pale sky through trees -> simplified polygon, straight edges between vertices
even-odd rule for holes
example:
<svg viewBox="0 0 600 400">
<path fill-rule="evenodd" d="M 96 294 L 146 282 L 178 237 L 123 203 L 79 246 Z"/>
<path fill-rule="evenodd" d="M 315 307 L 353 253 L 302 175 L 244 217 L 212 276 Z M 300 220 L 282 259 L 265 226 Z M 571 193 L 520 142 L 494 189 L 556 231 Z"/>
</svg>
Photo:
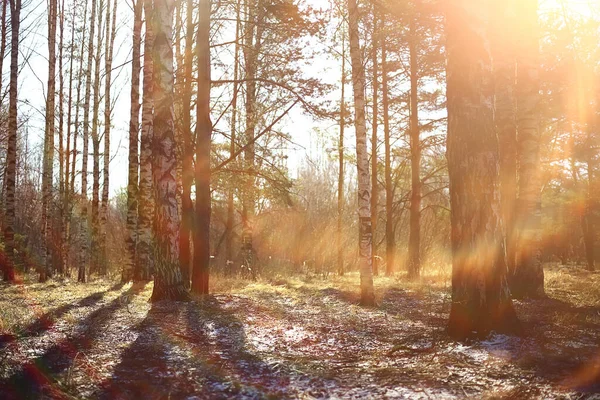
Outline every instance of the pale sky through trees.
<svg viewBox="0 0 600 400">
<path fill-rule="evenodd" d="M 47 47 L 46 43 L 47 25 L 46 4 L 45 0 L 33 0 L 22 14 L 24 18 L 22 25 L 26 29 L 21 33 L 26 39 L 21 48 L 22 57 L 30 55 L 28 62 L 21 73 L 19 98 L 21 115 L 31 116 L 27 125 L 31 144 L 41 149 L 44 126 L 44 98 L 40 95 L 47 83 Z M 129 116 L 130 57 L 132 14 L 130 0 L 120 0 L 118 6 L 117 35 L 115 41 L 115 47 L 113 81 L 113 95 L 114 107 L 112 115 L 113 126 L 111 132 L 110 197 L 127 185 L 127 144 Z M 287 143 L 288 166 L 292 177 L 296 176 L 296 171 L 308 155 L 315 159 L 328 157 L 325 149 L 329 148 L 338 131 L 337 122 L 333 120 L 320 123 L 305 115 L 297 105 L 279 125 L 286 132 L 291 134 L 293 143 Z M 339 98 L 339 85 L 341 61 L 331 56 L 322 56 L 322 61 L 314 61 L 307 72 L 315 77 L 321 78 L 325 83 L 335 85 L 336 89 L 326 97 L 335 103 Z M 552 10 L 561 10 L 563 6 L 575 15 L 587 16 L 597 14 L 600 10 L 600 5 L 590 0 L 541 0 L 540 5 L 540 13 Z M 354 149 L 353 125 L 349 125 L 346 129 L 348 153 L 352 153 Z M 307 3 L 318 9 L 327 6 L 323 0 L 308 0 Z M 68 30 L 70 14 L 68 11 L 65 20 L 65 41 L 69 40 L 71 34 Z M 218 79 L 226 74 L 231 75 L 232 71 L 213 71 L 213 79 Z M 347 101 L 351 101 L 350 82 L 347 82 Z M 68 74 L 67 52 L 65 48 L 65 74 Z M 72 0 L 66 0 L 65 8 L 69 11 Z M 4 75 L 8 77 L 8 63 L 5 63 Z M 213 93 L 213 99 L 221 93 L 218 88 Z M 75 181 L 80 185 L 80 177 Z M 65 91 L 68 84 L 65 79 Z M 103 126 L 99 128 L 102 135 Z M 367 112 L 370 113 L 368 103 Z M 219 133 L 213 135 L 218 138 Z"/>
</svg>

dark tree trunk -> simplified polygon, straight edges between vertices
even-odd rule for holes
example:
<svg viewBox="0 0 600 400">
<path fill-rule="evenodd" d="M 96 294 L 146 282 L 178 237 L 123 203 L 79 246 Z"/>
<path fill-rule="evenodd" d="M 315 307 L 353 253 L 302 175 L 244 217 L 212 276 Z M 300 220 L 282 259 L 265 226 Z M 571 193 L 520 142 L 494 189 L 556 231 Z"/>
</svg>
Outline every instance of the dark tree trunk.
<svg viewBox="0 0 600 400">
<path fill-rule="evenodd" d="M 194 231 L 194 259 L 192 275 L 192 292 L 199 295 L 207 295 L 209 291 L 210 249 L 211 194 L 210 187 L 211 174 L 210 165 L 210 156 L 212 129 L 212 124 L 210 116 L 210 89 L 211 85 L 210 44 L 210 20 L 211 4 L 210 0 L 201 0 L 199 6 L 198 41 L 197 45 L 198 57 L 198 90 L 196 136 L 196 172 L 195 176 L 196 188 L 196 225 Z"/>
<path fill-rule="evenodd" d="M 462 339 L 472 336 L 484 336 L 493 331 L 507 333 L 519 331 L 519 324 L 512 303 L 506 275 L 499 188 L 499 156 L 498 143 L 494 128 L 492 60 L 488 39 L 485 33 L 485 24 L 491 16 L 487 3 L 474 3 L 469 0 L 453 0 L 447 16 L 447 54 L 448 136 L 447 149 L 450 183 L 453 269 L 452 274 L 452 302 L 448 330 L 451 336 Z"/>
<path fill-rule="evenodd" d="M 419 116 L 418 89 L 419 81 L 417 39 L 414 15 L 410 25 L 409 47 L 410 59 L 410 81 L 411 85 L 410 100 L 410 137 L 411 159 L 411 190 L 410 213 L 410 227 L 408 257 L 408 274 L 410 278 L 419 278 L 421 270 L 420 239 L 421 201 L 421 179 L 420 175 L 421 165 L 421 150 Z"/>
<path fill-rule="evenodd" d="M 3 277 L 5 281 L 13 282 L 15 280 L 14 265 L 14 240 L 15 208 L 15 188 L 17 144 L 18 132 L 17 109 L 18 76 L 19 66 L 18 58 L 19 50 L 19 36 L 20 22 L 21 0 L 10 0 L 11 14 L 11 56 L 9 98 L 9 129 L 7 154 L 6 187 L 6 204 L 5 227 L 4 231 L 5 249 L 7 254 L 8 264 L 4 266 Z"/>
</svg>

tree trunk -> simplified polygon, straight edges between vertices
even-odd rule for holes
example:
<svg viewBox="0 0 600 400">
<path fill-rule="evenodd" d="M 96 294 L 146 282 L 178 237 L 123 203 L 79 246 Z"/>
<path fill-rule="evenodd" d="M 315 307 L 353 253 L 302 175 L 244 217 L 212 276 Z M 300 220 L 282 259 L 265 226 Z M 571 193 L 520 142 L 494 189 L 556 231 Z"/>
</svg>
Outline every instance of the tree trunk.
<svg viewBox="0 0 600 400">
<path fill-rule="evenodd" d="M 210 165 L 210 158 L 212 127 L 210 116 L 210 95 L 211 81 L 210 48 L 210 22 L 211 4 L 210 0 L 200 0 L 199 7 L 198 41 L 197 45 L 198 67 L 198 87 L 196 137 L 196 172 L 195 176 L 196 188 L 196 226 L 194 230 L 194 259 L 192 275 L 192 292 L 199 295 L 207 295 L 209 291 L 210 249 L 210 241 L 211 196 L 210 185 L 211 174 Z"/>
<path fill-rule="evenodd" d="M 77 76 L 76 102 L 75 107 L 75 116 L 73 140 L 73 155 L 71 167 L 71 195 L 75 196 L 75 178 L 76 172 L 77 150 L 77 141 L 79 129 L 79 112 L 81 97 L 81 88 L 83 77 L 82 73 L 83 71 L 83 60 L 85 49 L 85 43 L 87 23 L 87 5 L 84 10 L 81 45 L 81 49 L 79 59 L 79 70 Z"/>
<path fill-rule="evenodd" d="M 509 272 L 515 270 L 515 212 L 517 192 L 517 136 L 515 86 L 516 80 L 516 64 L 514 48 L 517 42 L 511 32 L 512 27 L 516 24 L 514 12 L 515 12 L 513 0 L 506 2 L 498 2 L 495 9 L 495 13 L 503 18 L 494 19 L 492 41 L 494 56 L 495 102 L 495 126 L 499 142 L 500 160 L 500 180 L 502 213 L 505 229 L 506 261 Z"/>
<path fill-rule="evenodd" d="M 369 166 L 367 149 L 365 109 L 365 74 L 359 40 L 359 14 L 356 0 L 348 0 L 348 11 L 350 46 L 354 99 L 357 163 L 358 193 L 359 239 L 359 246 L 361 289 L 361 304 L 365 306 L 375 306 L 375 298 L 374 294 L 371 252 L 372 248 L 372 236 L 370 202 L 371 192 L 369 178 Z"/>
<path fill-rule="evenodd" d="M 498 143 L 494 128 L 492 57 L 485 27 L 491 16 L 488 3 L 474 3 L 469 0 L 453 0 L 447 16 L 447 69 L 448 125 L 447 153 L 450 182 L 453 269 L 452 274 L 452 302 L 448 330 L 451 336 L 462 339 L 475 335 L 484 336 L 493 331 L 504 333 L 517 331 L 519 327 L 517 317 L 512 305 L 506 275 L 500 203 Z"/>
<path fill-rule="evenodd" d="M 182 105 L 183 119 L 182 124 L 183 146 L 182 175 L 182 221 L 180 235 L 180 266 L 184 282 L 189 285 L 190 280 L 191 262 L 191 234 L 194 224 L 194 205 L 191 198 L 192 186 L 194 179 L 194 165 L 193 161 L 194 153 L 191 116 L 192 80 L 194 39 L 193 4 L 192 0 L 187 0 L 186 14 L 186 35 L 184 61 L 184 86 L 182 96 Z"/>
<path fill-rule="evenodd" d="M 154 86 L 153 80 L 154 76 L 154 61 L 152 56 L 154 47 L 154 42 L 153 5 L 152 0 L 143 0 L 146 28 L 144 47 L 143 85 L 140 157 L 139 203 L 138 208 L 138 257 L 134 277 L 135 281 L 142 281 L 149 280 L 153 272 L 152 227 L 152 219 L 154 212 L 154 204 L 152 196 L 152 154 L 153 132 L 153 114 L 154 100 L 153 96 Z"/>
<path fill-rule="evenodd" d="M 594 155 L 594 150 L 591 126 L 588 126 L 587 149 L 587 161 L 586 159 L 588 177 L 587 184 L 587 189 L 585 205 L 585 211 L 581 221 L 586 255 L 587 267 L 589 271 L 595 271 L 595 250 L 596 234 L 595 227 L 596 201 L 594 196 L 596 163 Z"/>
<path fill-rule="evenodd" d="M 62 275 L 64 272 L 64 258 L 66 235 L 66 231 L 64 223 L 64 216 L 66 212 L 65 184 L 64 173 L 64 164 L 65 160 L 64 153 L 64 86 L 63 63 L 64 31 L 64 0 L 61 0 L 59 24 L 59 55 L 58 59 L 59 73 L 59 119 L 58 142 L 59 168 L 59 197 L 58 218 L 55 220 L 57 225 L 56 230 L 57 243 L 55 243 L 56 265 L 57 272 Z"/>
<path fill-rule="evenodd" d="M 420 277 L 421 269 L 420 240 L 421 198 L 421 179 L 420 175 L 421 165 L 421 150 L 419 116 L 418 89 L 419 80 L 417 40 L 415 16 L 413 16 L 410 23 L 409 44 L 410 66 L 410 82 L 411 86 L 410 99 L 410 138 L 411 160 L 411 190 L 410 213 L 410 226 L 408 256 L 408 277 L 414 279 Z"/>
<path fill-rule="evenodd" d="M 378 126 L 378 112 L 379 70 L 378 62 L 379 34 L 378 27 L 379 19 L 376 5 L 374 5 L 374 14 L 372 42 L 373 84 L 373 114 L 371 144 L 371 210 L 372 242 L 372 258 L 371 262 L 374 276 L 378 276 L 378 265 L 376 253 L 376 239 L 378 212 L 378 159 L 377 152 L 378 138 L 377 134 Z"/>
<path fill-rule="evenodd" d="M 52 190 L 54 147 L 55 121 L 55 94 L 56 38 L 57 0 L 49 0 L 48 17 L 48 49 L 49 53 L 48 86 L 48 90 L 46 102 L 46 116 L 44 146 L 43 163 L 42 204 L 42 211 L 41 222 L 44 238 L 42 245 L 43 262 L 41 267 L 39 281 L 44 283 L 52 272 L 52 226 L 50 214 L 52 207 Z"/>
<path fill-rule="evenodd" d="M 541 259 L 541 203 L 540 148 L 539 81 L 539 36 L 537 24 L 537 0 L 525 0 L 519 3 L 518 13 L 520 17 L 522 30 L 519 36 L 519 45 L 517 60 L 517 118 L 519 166 L 519 178 L 518 182 L 519 192 L 517 225 L 518 235 L 518 249 L 516 266 L 510 275 L 511 291 L 515 297 L 539 297 L 544 295 L 544 274 Z"/>
<path fill-rule="evenodd" d="M 138 174 L 139 162 L 139 155 L 138 146 L 140 115 L 140 102 L 141 42 L 142 10 L 143 0 L 135 0 L 133 5 L 134 15 L 132 56 L 132 73 L 130 126 L 129 127 L 129 162 L 127 195 L 127 244 L 128 256 L 124 270 L 122 280 L 125 282 L 132 280 L 136 261 L 137 231 L 138 186 L 139 172 Z"/>
<path fill-rule="evenodd" d="M 78 278 L 79 282 L 86 282 L 87 247 L 88 206 L 87 193 L 88 158 L 89 148 L 89 117 L 91 93 L 91 89 L 93 61 L 94 38 L 96 15 L 96 0 L 92 0 L 91 5 L 92 9 L 90 21 L 90 32 L 88 48 L 88 54 L 86 76 L 86 87 L 84 101 L 83 135 L 82 156 L 82 169 L 81 173 L 82 184 L 81 191 L 82 195 L 81 202 L 80 254 Z"/>
<path fill-rule="evenodd" d="M 155 107 L 153 123 L 154 133 L 152 144 L 153 169 L 152 174 L 154 187 L 155 203 L 154 240 L 155 282 L 151 301 L 168 300 L 185 300 L 188 296 L 183 283 L 179 263 L 179 215 L 176 190 L 176 152 L 174 114 L 174 78 L 172 37 L 173 33 L 173 2 L 169 0 L 155 0 L 152 26 L 155 35 L 153 57 L 153 65 L 155 69 L 155 77 L 153 94 Z"/>
<path fill-rule="evenodd" d="M 70 264 L 67 250 L 70 242 L 70 231 L 71 200 L 72 196 L 71 187 L 71 171 L 70 167 L 71 155 L 72 112 L 73 98 L 73 67 L 75 56 L 75 38 L 76 8 L 73 4 L 73 12 L 71 22 L 71 30 L 69 72 L 69 84 L 67 106 L 67 122 L 66 141 L 64 183 L 64 215 L 63 222 L 65 251 L 63 252 L 65 261 L 65 273 L 70 276 Z M 76 135 L 74 140 L 76 141 Z"/>
<path fill-rule="evenodd" d="M 393 276 L 394 270 L 395 246 L 393 202 L 394 190 L 392 180 L 391 155 L 390 130 L 389 109 L 389 96 L 387 62 L 387 54 L 386 41 L 382 41 L 382 95 L 383 111 L 384 131 L 385 153 L 385 173 L 386 211 L 386 276 Z"/>
<path fill-rule="evenodd" d="M 247 173 L 244 181 L 242 205 L 242 261 L 251 271 L 255 277 L 257 267 L 254 263 L 255 256 L 253 244 L 253 224 L 256 200 L 254 187 L 256 182 L 255 173 L 255 131 L 257 122 L 256 107 L 256 80 L 258 56 L 260 49 L 263 29 L 261 0 L 255 2 L 247 1 L 247 20 L 245 24 L 243 53 L 245 61 L 246 82 L 245 123 L 245 137 L 246 147 L 244 151 L 244 167 Z"/>
<path fill-rule="evenodd" d="M 100 0 L 98 11 L 98 40 L 96 48 L 95 63 L 95 72 L 93 84 L 94 89 L 92 129 L 91 133 L 93 146 L 93 174 L 92 197 L 91 219 L 92 227 L 92 239 L 91 254 L 92 260 L 89 272 L 102 273 L 100 244 L 101 238 L 99 219 L 100 187 L 100 137 L 98 123 L 99 125 L 100 99 L 101 83 L 100 79 L 101 57 L 102 44 L 104 40 L 102 28 L 103 24 L 103 16 L 104 0 Z"/>
<path fill-rule="evenodd" d="M 112 72 L 112 63 L 114 44 L 114 39 L 116 31 L 116 21 L 117 1 L 113 0 L 112 13 L 111 17 L 111 7 L 110 0 L 108 0 L 106 13 L 107 17 L 105 35 L 106 35 L 105 50 L 105 92 L 104 123 L 105 127 L 104 136 L 103 167 L 103 175 L 102 198 L 100 213 L 100 232 L 99 245 L 101 274 L 106 276 L 107 270 L 107 253 L 106 245 L 107 225 L 109 205 L 109 179 L 110 149 L 111 121 L 111 94 Z"/>
<path fill-rule="evenodd" d="M 239 44 L 241 28 L 240 11 L 240 5 L 236 4 L 236 41 L 234 53 L 234 80 L 233 89 L 231 122 L 229 156 L 231 158 L 235 157 L 236 147 L 236 135 L 238 111 L 238 94 L 240 85 L 238 81 L 239 77 Z M 225 245 L 226 249 L 226 263 L 227 273 L 233 273 L 230 267 L 234 257 L 233 252 L 234 228 L 235 217 L 234 198 L 235 187 L 229 185 L 227 197 L 227 213 Z"/>
<path fill-rule="evenodd" d="M 10 0 L 11 14 L 11 64 L 10 69 L 9 104 L 8 137 L 6 181 L 6 197 L 5 199 L 6 209 L 4 235 L 5 246 L 5 250 L 8 257 L 8 264 L 4 266 L 3 277 L 5 281 L 13 282 L 15 280 L 14 265 L 14 240 L 15 208 L 15 188 L 17 145 L 18 131 L 17 108 L 18 77 L 19 65 L 18 59 L 19 51 L 19 36 L 20 22 L 21 0 Z"/>
<path fill-rule="evenodd" d="M 343 219 L 344 203 L 344 185 L 345 173 L 344 168 L 345 164 L 344 149 L 345 124 L 346 112 L 345 91 L 346 79 L 346 31 L 342 28 L 342 60 L 341 83 L 340 116 L 340 132 L 338 146 L 338 160 L 339 164 L 338 173 L 338 185 L 337 208 L 337 255 L 338 275 L 343 276 L 345 271 L 344 264 L 344 254 L 342 242 Z"/>
</svg>

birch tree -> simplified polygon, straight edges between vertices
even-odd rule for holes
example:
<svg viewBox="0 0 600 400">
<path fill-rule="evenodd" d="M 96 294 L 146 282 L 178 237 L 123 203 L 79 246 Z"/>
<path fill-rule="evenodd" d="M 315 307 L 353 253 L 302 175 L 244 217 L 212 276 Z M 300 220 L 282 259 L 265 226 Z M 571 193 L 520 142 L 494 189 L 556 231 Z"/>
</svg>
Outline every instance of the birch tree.
<svg viewBox="0 0 600 400">
<path fill-rule="evenodd" d="M 361 285 L 361 304 L 367 306 L 373 306 L 375 302 L 372 267 L 372 235 L 370 201 L 371 194 L 368 156 L 366 143 L 365 92 L 365 75 L 364 64 L 359 39 L 359 12 L 356 0 L 348 0 L 348 13 L 351 61 L 354 98 L 356 142 L 358 186 L 359 245 L 359 262 Z"/>
<path fill-rule="evenodd" d="M 172 37 L 173 33 L 173 2 L 169 0 L 154 0 L 153 26 L 155 35 L 153 58 L 153 64 L 155 68 L 154 97 L 154 115 L 153 122 L 154 134 L 152 150 L 152 156 L 154 160 L 153 177 L 156 211 L 155 209 L 154 235 L 155 282 L 152 297 L 153 301 L 168 299 L 173 300 L 185 300 L 188 295 L 183 282 L 179 265 L 179 213 L 176 192 L 177 181 L 176 174 L 176 154 L 174 112 L 174 78 Z"/>
<path fill-rule="evenodd" d="M 152 195 L 152 152 L 153 128 L 153 110 L 154 104 L 153 93 L 154 87 L 153 78 L 154 74 L 153 55 L 154 43 L 153 4 L 152 0 L 142 0 L 144 4 L 144 15 L 146 27 L 144 45 L 143 85 L 141 134 L 140 145 L 140 168 L 138 218 L 138 248 L 136 270 L 134 276 L 134 280 L 149 280 L 153 269 L 152 260 L 152 221 L 154 210 L 154 205 Z"/>
</svg>

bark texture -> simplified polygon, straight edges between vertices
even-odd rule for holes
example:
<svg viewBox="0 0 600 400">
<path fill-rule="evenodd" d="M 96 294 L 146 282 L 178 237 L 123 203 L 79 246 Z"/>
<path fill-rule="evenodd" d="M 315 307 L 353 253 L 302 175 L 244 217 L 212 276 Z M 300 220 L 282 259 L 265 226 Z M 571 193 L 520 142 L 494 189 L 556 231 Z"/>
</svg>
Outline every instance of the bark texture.
<svg viewBox="0 0 600 400">
<path fill-rule="evenodd" d="M 88 240 L 88 210 L 87 189 L 89 141 L 89 123 L 92 75 L 95 27 L 96 15 L 96 0 L 92 0 L 91 4 L 90 29 L 90 33 L 88 45 L 88 54 L 86 72 L 86 83 L 84 99 L 83 122 L 82 168 L 81 173 L 82 178 L 81 197 L 81 216 L 80 239 L 79 268 L 78 269 L 78 282 L 86 282 L 86 272 Z"/>
<path fill-rule="evenodd" d="M 367 149 L 365 106 L 365 72 L 359 40 L 359 12 L 356 0 L 348 0 L 348 14 L 353 87 L 354 97 L 356 141 L 358 189 L 359 242 L 359 264 L 361 284 L 361 304 L 367 306 L 373 306 L 375 302 L 372 266 L 372 235 L 370 202 L 371 192 L 370 184 L 369 163 Z"/>
<path fill-rule="evenodd" d="M 154 117 L 153 121 L 154 133 L 152 144 L 152 155 L 154 167 L 152 172 L 155 202 L 154 241 L 155 280 L 152 296 L 152 301 L 165 300 L 186 300 L 188 295 L 182 280 L 181 271 L 179 267 L 179 213 L 177 201 L 176 152 L 174 114 L 174 78 L 173 55 L 173 2 L 169 0 L 155 0 L 154 5 L 154 40 L 153 63 L 155 68 L 154 93 Z"/>
<path fill-rule="evenodd" d="M 500 200 L 499 151 L 494 126 L 494 93 L 492 60 L 487 30 L 490 16 L 490 1 L 475 3 L 468 0 L 453 0 L 449 6 L 447 18 L 447 62 L 448 130 L 447 153 L 450 182 L 453 269 L 452 274 L 452 301 L 448 331 L 451 336 L 462 339 L 472 336 L 484 336 L 492 332 L 514 332 L 518 330 L 518 321 L 512 305 L 506 274 Z"/>
<path fill-rule="evenodd" d="M 420 277 L 421 267 L 420 242 L 421 198 L 421 152 L 419 112 L 419 98 L 418 94 L 419 84 L 418 41 L 416 30 L 415 16 L 413 16 L 410 24 L 409 43 L 410 71 L 410 138 L 411 160 L 411 179 L 410 224 L 408 256 L 408 272 L 409 278 L 416 278 Z"/>
<path fill-rule="evenodd" d="M 52 196 L 53 165 L 54 151 L 55 117 L 55 96 L 56 54 L 56 34 L 57 0 L 50 0 L 48 10 L 48 60 L 49 64 L 48 69 L 48 89 L 46 101 L 46 117 L 44 143 L 43 166 L 42 191 L 42 207 L 41 224 L 44 235 L 42 242 L 42 254 L 43 260 L 39 277 L 40 282 L 45 282 L 52 271 L 52 228 L 51 219 L 49 215 L 51 210 Z"/>
<path fill-rule="evenodd" d="M 394 190 L 392 180 L 391 153 L 390 132 L 389 103 L 389 90 L 387 64 L 387 53 L 386 42 L 383 40 L 382 47 L 382 96 L 384 131 L 385 161 L 385 181 L 386 203 L 385 207 L 386 211 L 386 275 L 389 276 L 393 275 L 394 271 L 395 245 L 394 219 L 393 204 Z"/>
<path fill-rule="evenodd" d="M 127 229 L 127 258 L 123 274 L 123 281 L 132 281 L 136 260 L 137 236 L 137 213 L 139 192 L 138 188 L 139 172 L 139 148 L 140 102 L 141 42 L 142 14 L 143 0 L 136 0 L 133 6 L 134 12 L 132 55 L 132 78 L 130 99 L 131 105 L 129 132 L 128 176 L 127 199 L 127 219 L 126 223 Z"/>
<path fill-rule="evenodd" d="M 138 256 L 134 279 L 139 281 L 149 280 L 153 271 L 152 244 L 152 220 L 154 212 L 154 204 L 152 194 L 152 155 L 154 94 L 153 96 L 154 61 L 152 56 L 154 49 L 154 32 L 155 26 L 153 22 L 153 0 L 143 0 L 146 28 L 144 47 L 142 116 L 140 148 L 140 167 L 138 221 Z"/>
<path fill-rule="evenodd" d="M 200 0 L 199 7 L 198 41 L 197 45 L 198 57 L 198 85 L 196 137 L 196 172 L 195 176 L 196 190 L 196 226 L 194 232 L 194 260 L 192 274 L 192 292 L 199 295 L 207 295 L 209 291 L 210 245 L 211 196 L 210 185 L 211 174 L 210 165 L 210 160 L 212 125 L 210 114 L 210 99 L 211 77 L 210 54 L 210 22 L 211 4 L 210 0 Z"/>
<path fill-rule="evenodd" d="M 11 282 L 15 280 L 14 265 L 15 191 L 18 128 L 17 113 L 18 90 L 19 52 L 19 39 L 21 0 L 10 0 L 11 14 L 11 57 L 10 72 L 9 95 L 8 145 L 7 149 L 6 190 L 6 196 L 5 200 L 6 208 L 4 232 L 5 248 L 8 258 L 9 263 L 4 266 L 3 277 L 5 281 Z"/>
<path fill-rule="evenodd" d="M 516 266 L 510 273 L 511 292 L 517 297 L 539 297 L 544 295 L 544 274 L 541 259 L 541 191 L 542 183 L 540 173 L 540 142 L 541 138 L 539 106 L 539 40 L 537 6 L 537 0 L 524 0 L 519 2 L 517 11 L 521 21 L 517 59 L 517 85 L 516 90 L 517 100 L 518 162 L 519 168 L 517 218 L 518 245 Z"/>
</svg>

